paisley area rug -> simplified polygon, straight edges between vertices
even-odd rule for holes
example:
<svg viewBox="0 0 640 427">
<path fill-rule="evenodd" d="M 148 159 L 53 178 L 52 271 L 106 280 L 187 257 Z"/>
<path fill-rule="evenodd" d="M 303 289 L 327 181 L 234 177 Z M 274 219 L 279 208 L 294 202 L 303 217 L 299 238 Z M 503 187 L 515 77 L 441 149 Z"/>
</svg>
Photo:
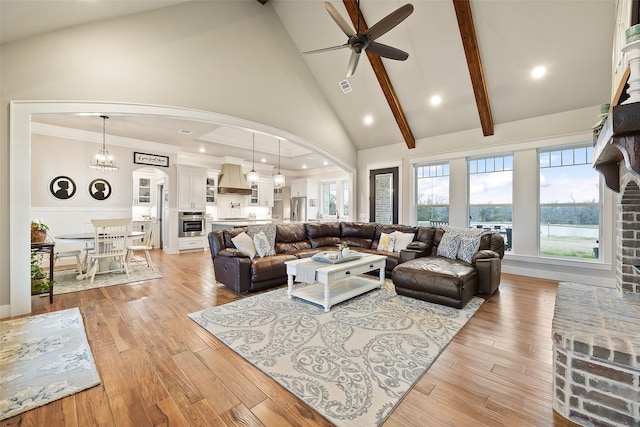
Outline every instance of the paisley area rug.
<svg viewBox="0 0 640 427">
<path fill-rule="evenodd" d="M 55 282 L 54 289 L 54 295 L 85 290 L 128 283 L 145 281 L 162 277 L 157 271 L 153 271 L 145 266 L 131 266 L 129 277 L 123 273 L 111 273 L 99 274 L 95 276 L 93 285 L 89 279 L 80 280 L 76 280 L 77 270 L 68 270 L 56 271 L 54 275 Z"/>
<path fill-rule="evenodd" d="M 100 384 L 100 380 L 86 336 L 82 317 L 78 308 L 64 310 L 0 322 L 0 420 L 8 418 Z"/>
<path fill-rule="evenodd" d="M 325 313 L 322 307 L 295 298 L 289 299 L 284 288 L 190 314 L 192 319 L 254 365 L 270 376 L 337 426 L 357 426 L 368 427 L 380 425 L 456 334 L 485 300 L 476 297 L 461 310 L 396 295 L 392 282 L 387 280 L 383 289 L 378 289 L 332 307 L 330 312 Z"/>
</svg>

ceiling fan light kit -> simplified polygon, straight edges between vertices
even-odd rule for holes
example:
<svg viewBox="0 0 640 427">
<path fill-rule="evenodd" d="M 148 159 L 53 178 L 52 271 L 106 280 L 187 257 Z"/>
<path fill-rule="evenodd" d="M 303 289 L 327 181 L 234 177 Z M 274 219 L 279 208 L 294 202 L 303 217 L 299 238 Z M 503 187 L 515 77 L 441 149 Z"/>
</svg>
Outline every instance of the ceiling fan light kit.
<svg viewBox="0 0 640 427">
<path fill-rule="evenodd" d="M 350 77 L 355 73 L 361 53 L 365 51 L 372 54 L 390 59 L 403 61 L 408 58 L 408 54 L 402 50 L 374 41 L 379 37 L 391 30 L 410 15 L 414 9 L 413 5 L 409 3 L 402 6 L 389 14 L 364 32 L 360 32 L 360 24 L 358 19 L 358 27 L 355 32 L 348 23 L 331 3 L 325 1 L 324 6 L 328 13 L 348 38 L 347 43 L 337 46 L 304 52 L 304 54 L 316 53 L 339 49 L 347 47 L 352 51 L 349 61 L 346 77 Z M 358 0 L 358 18 L 361 14 Z"/>
</svg>

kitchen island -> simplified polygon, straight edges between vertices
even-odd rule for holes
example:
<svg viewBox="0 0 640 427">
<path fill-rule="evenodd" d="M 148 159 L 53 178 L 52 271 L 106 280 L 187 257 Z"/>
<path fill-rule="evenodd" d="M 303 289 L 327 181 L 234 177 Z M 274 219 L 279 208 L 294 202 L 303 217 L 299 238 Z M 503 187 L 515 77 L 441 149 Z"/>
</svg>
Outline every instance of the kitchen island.
<svg viewBox="0 0 640 427">
<path fill-rule="evenodd" d="M 210 221 L 211 227 L 211 231 L 232 228 L 245 227 L 251 225 L 256 225 L 271 224 L 274 222 L 271 220 L 251 220 L 238 218 L 236 219 L 221 219 Z"/>
</svg>

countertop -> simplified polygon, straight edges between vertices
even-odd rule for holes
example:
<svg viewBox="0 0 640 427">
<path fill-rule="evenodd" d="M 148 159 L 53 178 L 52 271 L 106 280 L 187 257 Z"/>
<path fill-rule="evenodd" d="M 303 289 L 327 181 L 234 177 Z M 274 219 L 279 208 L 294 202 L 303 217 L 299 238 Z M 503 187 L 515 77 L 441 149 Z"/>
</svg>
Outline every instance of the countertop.
<svg viewBox="0 0 640 427">
<path fill-rule="evenodd" d="M 207 221 L 211 224 L 216 225 L 222 225 L 232 227 L 238 227 L 242 226 L 253 225 L 272 224 L 274 222 L 271 220 L 252 220 L 235 219 L 231 220 L 213 220 Z"/>
</svg>

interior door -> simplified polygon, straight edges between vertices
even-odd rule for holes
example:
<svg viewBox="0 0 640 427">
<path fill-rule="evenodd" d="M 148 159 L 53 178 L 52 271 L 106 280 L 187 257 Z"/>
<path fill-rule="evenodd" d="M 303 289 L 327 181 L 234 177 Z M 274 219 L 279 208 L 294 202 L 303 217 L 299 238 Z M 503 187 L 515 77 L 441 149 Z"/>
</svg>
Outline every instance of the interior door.
<svg viewBox="0 0 640 427">
<path fill-rule="evenodd" d="M 370 171 L 370 221 L 382 224 L 398 224 L 398 192 L 399 170 L 396 166 L 395 168 L 378 169 Z"/>
</svg>

